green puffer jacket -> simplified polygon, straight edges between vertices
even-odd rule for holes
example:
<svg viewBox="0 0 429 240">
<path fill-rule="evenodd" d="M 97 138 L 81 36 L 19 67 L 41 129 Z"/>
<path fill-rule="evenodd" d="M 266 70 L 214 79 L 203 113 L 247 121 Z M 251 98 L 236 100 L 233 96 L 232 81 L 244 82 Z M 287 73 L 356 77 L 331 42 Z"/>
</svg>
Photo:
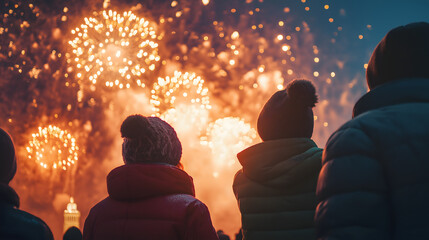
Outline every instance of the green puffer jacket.
<svg viewBox="0 0 429 240">
<path fill-rule="evenodd" d="M 321 166 L 322 149 L 318 148 L 312 140 L 307 138 L 295 138 L 262 142 L 246 149 L 238 154 L 238 158 L 243 167 L 235 176 L 233 188 L 242 216 L 243 235 L 245 240 L 274 240 L 278 239 L 285 240 L 291 239 L 296 240 L 316 239 L 313 220 L 316 206 L 315 190 L 318 176 Z"/>
</svg>

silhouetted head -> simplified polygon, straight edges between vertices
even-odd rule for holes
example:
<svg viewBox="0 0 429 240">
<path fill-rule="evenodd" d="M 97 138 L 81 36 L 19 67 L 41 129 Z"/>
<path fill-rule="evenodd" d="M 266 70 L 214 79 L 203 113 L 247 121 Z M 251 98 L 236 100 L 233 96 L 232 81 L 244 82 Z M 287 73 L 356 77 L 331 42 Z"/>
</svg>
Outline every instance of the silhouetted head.
<svg viewBox="0 0 429 240">
<path fill-rule="evenodd" d="M 8 184 L 13 178 L 16 172 L 16 162 L 14 145 L 12 139 L 9 134 L 2 129 L 0 127 L 0 183 Z"/>
<path fill-rule="evenodd" d="M 220 240 L 230 240 L 230 237 L 223 232 L 223 230 L 219 230 L 216 232 L 219 239 Z"/>
<path fill-rule="evenodd" d="M 366 74 L 367 82 L 370 90 L 385 83 L 405 78 L 429 78 L 429 23 L 423 22 L 418 23 L 413 23 L 395 28 L 388 32 L 386 36 L 382 39 L 375 49 L 369 61 Z"/>
<path fill-rule="evenodd" d="M 235 240 L 242 240 L 243 237 L 242 230 L 240 227 L 239 231 L 235 236 Z"/>
<path fill-rule="evenodd" d="M 125 164 L 136 163 L 164 163 L 176 166 L 179 164 L 182 152 L 182 147 L 175 131 L 169 124 L 157 117 L 145 117 L 141 115 L 131 115 L 125 119 L 121 126 L 121 134 L 124 139 L 122 146 L 122 153 Z"/>
<path fill-rule="evenodd" d="M 81 231 L 80 232 L 79 228 L 72 226 L 74 227 L 71 227 L 65 232 L 63 236 L 63 240 L 82 240 L 83 237 Z"/>
<path fill-rule="evenodd" d="M 294 80 L 283 90 L 276 92 L 268 101 L 263 108 L 259 116 L 257 124 L 258 133 L 263 141 L 273 140 L 285 138 L 311 138 L 313 132 L 314 122 L 313 112 L 312 109 L 318 101 L 314 85 L 309 80 Z"/>
</svg>

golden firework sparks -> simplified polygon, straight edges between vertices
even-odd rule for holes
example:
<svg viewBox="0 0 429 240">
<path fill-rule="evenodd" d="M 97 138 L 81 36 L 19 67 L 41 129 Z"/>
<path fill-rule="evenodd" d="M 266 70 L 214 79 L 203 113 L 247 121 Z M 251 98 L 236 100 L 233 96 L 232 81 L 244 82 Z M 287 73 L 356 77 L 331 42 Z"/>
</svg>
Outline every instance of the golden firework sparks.
<svg viewBox="0 0 429 240">
<path fill-rule="evenodd" d="M 101 12 L 94 12 L 94 17 L 84 18 L 83 24 L 70 31 L 74 38 L 69 43 L 72 48 L 72 53 L 67 54 L 68 58 L 68 63 L 72 65 L 75 73 L 78 79 L 95 85 L 98 81 L 104 81 L 104 85 L 108 87 L 129 88 L 133 82 L 139 86 L 144 87 L 144 74 L 148 71 L 154 71 L 160 60 L 158 49 L 157 36 L 154 29 L 149 21 L 143 18 L 139 18 L 130 11 L 121 13 L 110 10 L 105 10 Z"/>
<path fill-rule="evenodd" d="M 159 116 L 166 111 L 175 107 L 179 104 L 185 104 L 189 106 L 197 106 L 201 109 L 211 109 L 208 93 L 208 88 L 204 87 L 204 80 L 199 76 L 193 73 L 175 71 L 173 77 L 159 78 L 154 84 L 150 101 L 156 116 Z"/>
<path fill-rule="evenodd" d="M 202 145 L 207 146 L 211 149 L 213 157 L 213 164 L 215 167 L 215 171 L 213 174 L 216 178 L 218 175 L 218 170 L 221 168 L 228 167 L 234 165 L 237 153 L 243 150 L 254 142 L 257 137 L 256 130 L 252 128 L 250 124 L 246 123 L 241 119 L 236 117 L 228 117 L 219 119 L 214 122 L 209 124 L 206 135 L 200 138 L 200 142 Z"/>
<path fill-rule="evenodd" d="M 176 129 L 177 133 L 180 137 L 188 133 L 192 133 L 199 132 L 206 128 L 209 121 L 209 110 L 202 108 L 197 105 L 193 104 L 180 104 L 174 108 L 169 109 L 162 114 L 160 118 L 169 123 Z"/>
<path fill-rule="evenodd" d="M 44 128 L 40 127 L 38 128 L 38 132 L 32 134 L 29 142 L 26 148 L 29 159 L 35 161 L 39 165 L 45 169 L 49 169 L 50 170 L 59 168 L 65 171 L 70 167 L 76 164 L 78 160 L 79 147 L 77 145 L 76 140 L 67 130 L 63 130 L 56 126 L 50 125 Z"/>
</svg>

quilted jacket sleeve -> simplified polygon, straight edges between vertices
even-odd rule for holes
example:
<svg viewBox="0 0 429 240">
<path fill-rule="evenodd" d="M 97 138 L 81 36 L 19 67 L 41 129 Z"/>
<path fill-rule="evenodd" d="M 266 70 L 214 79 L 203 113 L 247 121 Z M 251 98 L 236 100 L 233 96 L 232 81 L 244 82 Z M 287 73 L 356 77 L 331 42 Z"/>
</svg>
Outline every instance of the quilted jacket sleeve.
<svg viewBox="0 0 429 240">
<path fill-rule="evenodd" d="M 377 154 L 377 147 L 373 140 L 362 129 L 355 127 L 343 127 L 331 136 L 324 151 L 322 161 L 322 168 L 319 176 L 316 195 L 318 203 L 315 216 L 318 240 L 343 239 L 348 240 L 357 239 L 376 240 L 390 239 L 389 234 L 390 223 L 389 206 L 386 183 L 381 162 Z"/>
<path fill-rule="evenodd" d="M 188 206 L 187 213 L 185 231 L 185 239 L 188 240 L 219 240 L 212 224 L 208 208 L 200 201 L 197 200 L 193 202 Z"/>
</svg>

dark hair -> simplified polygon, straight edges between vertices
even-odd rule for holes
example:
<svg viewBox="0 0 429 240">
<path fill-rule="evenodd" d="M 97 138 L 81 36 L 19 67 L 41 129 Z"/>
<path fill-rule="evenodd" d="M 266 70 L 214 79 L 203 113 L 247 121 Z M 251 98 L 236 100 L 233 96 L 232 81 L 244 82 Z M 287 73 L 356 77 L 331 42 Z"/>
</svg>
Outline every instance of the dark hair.
<svg viewBox="0 0 429 240">
<path fill-rule="evenodd" d="M 78 227 L 72 226 L 65 232 L 63 236 L 63 240 L 82 240 L 83 237 L 81 232 Z"/>
</svg>

